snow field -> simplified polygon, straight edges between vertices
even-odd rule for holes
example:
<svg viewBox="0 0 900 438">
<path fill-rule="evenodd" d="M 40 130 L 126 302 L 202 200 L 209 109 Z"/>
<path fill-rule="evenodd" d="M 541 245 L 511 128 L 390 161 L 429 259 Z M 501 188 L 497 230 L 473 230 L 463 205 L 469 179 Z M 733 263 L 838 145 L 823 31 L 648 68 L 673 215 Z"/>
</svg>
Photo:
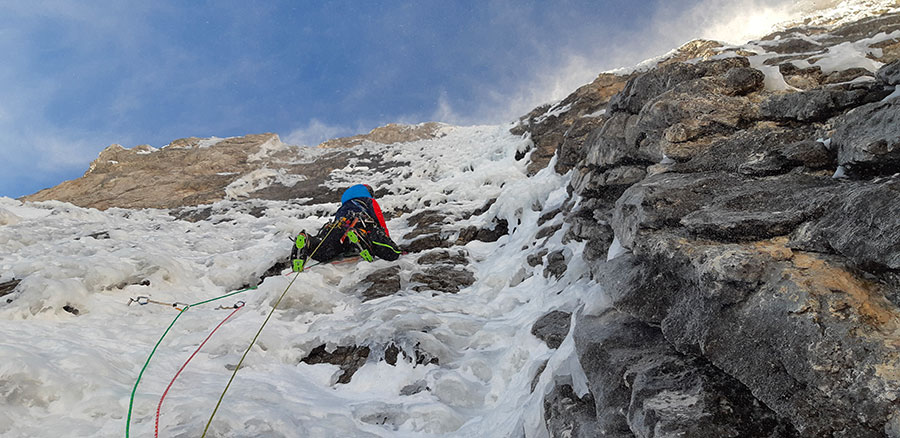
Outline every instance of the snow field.
<svg viewBox="0 0 900 438">
<path fill-rule="evenodd" d="M 555 375 L 577 380 L 578 368 L 572 366 L 571 347 L 552 350 L 529 333 L 534 321 L 553 309 L 574 310 L 586 287 L 578 280 L 587 270 L 580 261 L 579 244 L 562 245 L 563 228 L 545 242 L 534 242 L 537 218 L 565 202 L 568 178 L 548 170 L 526 179 L 524 163 L 513 158 L 529 141 L 509 135 L 505 126 L 445 128 L 441 138 L 391 146 L 364 144 L 359 151 L 411 164 L 379 172 L 349 167 L 332 173 L 335 187 L 363 181 L 393 193 L 378 200 L 386 211 L 435 209 L 452 214 L 478 209 L 491 199 L 498 199 L 485 214 L 463 220 L 460 225 L 490 226 L 495 217 L 508 220 L 512 233 L 493 243 L 475 241 L 466 245 L 476 283 L 454 295 L 405 289 L 395 295 L 365 302 L 358 296 L 362 279 L 391 262 L 319 266 L 303 273 L 293 285 L 244 362 L 215 417 L 208 436 L 249 437 L 253 436 L 318 437 L 545 436 L 541 411 L 542 394 L 553 386 Z M 5 335 L 0 360 L 0 436 L 124 436 L 130 392 L 148 354 L 178 311 L 162 305 L 127 305 L 130 297 L 145 296 L 164 302 L 197 302 L 254 284 L 267 269 L 289 254 L 292 236 L 301 229 L 317 230 L 337 205 L 307 206 L 288 202 L 248 201 L 267 207 L 262 218 L 242 213 L 238 203 L 223 201 L 209 220 L 191 223 L 174 219 L 167 211 L 112 209 L 102 212 L 55 202 L 28 204 L 2 198 L 0 208 L 22 220 L 0 227 L 0 282 L 22 279 L 16 291 L 0 299 L 0 329 Z M 214 308 L 247 302 L 204 346 L 169 392 L 161 411 L 160 436 L 198 437 L 240 356 L 292 276 L 267 276 L 258 289 L 186 310 L 161 343 L 137 388 L 130 430 L 132 437 L 152 435 L 157 402 L 171 377 L 206 336 L 230 312 Z M 348 384 L 335 384 L 340 372 L 338 365 L 300 363 L 311 350 L 324 343 L 327 347 L 366 345 L 372 352 Z M 523 261 L 542 244 L 551 250 L 564 248 L 571 261 L 563 279 L 547 279 Z M 438 364 L 417 365 L 401 356 L 394 367 L 382 360 L 384 349 L 392 343 L 409 356 L 418 350 L 440 360 Z M 397 240 L 412 229 L 403 215 L 387 223 Z M 405 284 L 419 254 L 410 254 L 397 261 Z M 546 361 L 546 369 L 533 393 L 530 384 Z M 524 280 L 510 287 L 510 278 L 522 269 Z"/>
</svg>

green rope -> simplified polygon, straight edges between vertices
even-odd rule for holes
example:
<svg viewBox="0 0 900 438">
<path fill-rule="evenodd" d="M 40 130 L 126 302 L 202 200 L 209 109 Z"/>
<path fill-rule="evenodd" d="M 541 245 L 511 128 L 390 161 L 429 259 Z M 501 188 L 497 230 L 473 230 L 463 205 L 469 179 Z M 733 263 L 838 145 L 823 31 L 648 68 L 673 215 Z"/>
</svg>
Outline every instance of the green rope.
<svg viewBox="0 0 900 438">
<path fill-rule="evenodd" d="M 218 297 L 198 302 L 194 304 L 190 304 L 182 308 L 159 339 L 151 352 L 141 370 L 132 390 L 130 398 L 126 427 L 126 438 L 130 437 L 130 426 L 133 409 L 133 406 L 137 388 L 141 380 L 142 376 L 147 368 L 152 358 L 162 341 L 169 332 L 181 315 L 190 308 L 196 306 L 208 303 L 244 292 L 257 289 L 257 286 L 248 288 L 229 293 Z"/>
<path fill-rule="evenodd" d="M 206 300 L 190 305 L 192 307 L 211 302 L 228 297 L 244 292 L 251 290 L 255 290 L 258 288 L 254 286 L 255 287 L 251 287 L 233 292 L 222 296 Z"/>
<path fill-rule="evenodd" d="M 181 310 L 172 321 L 163 334 L 159 339 L 148 357 L 141 370 L 131 393 L 127 418 L 126 429 L 126 438 L 130 437 L 130 425 L 135 395 L 139 383 L 144 372 L 147 368 L 151 359 L 164 338 L 182 314 L 191 307 L 187 306 Z"/>
<path fill-rule="evenodd" d="M 205 438 L 208 432 L 210 426 L 229 388 L 248 353 L 257 340 L 266 325 L 282 300 L 302 271 L 298 271 L 273 306 L 271 310 L 250 343 L 237 364 L 225 388 L 220 396 L 212 413 L 205 427 L 201 438 Z M 335 228 L 337 227 L 338 223 L 334 223 L 324 237 L 310 254 L 308 258 L 311 258 L 317 251 Z"/>
</svg>

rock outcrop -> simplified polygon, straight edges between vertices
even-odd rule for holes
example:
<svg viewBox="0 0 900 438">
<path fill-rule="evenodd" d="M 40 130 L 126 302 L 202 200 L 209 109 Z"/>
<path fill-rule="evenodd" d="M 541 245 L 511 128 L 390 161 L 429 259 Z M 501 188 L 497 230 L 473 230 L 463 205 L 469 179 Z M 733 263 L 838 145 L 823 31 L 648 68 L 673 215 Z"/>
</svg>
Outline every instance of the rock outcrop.
<svg viewBox="0 0 900 438">
<path fill-rule="evenodd" d="M 361 156 L 349 148 L 367 142 L 390 144 L 439 137 L 442 124 L 426 123 L 414 126 L 393 124 L 377 128 L 367 134 L 327 141 L 317 148 L 289 146 L 281 142 L 277 134 L 262 134 L 222 139 L 183 138 L 159 149 L 144 145 L 129 149 L 113 144 L 102 151 L 82 177 L 22 198 L 27 201 L 60 200 L 84 207 L 103 209 L 114 207 L 127 208 L 174 208 L 207 204 L 226 199 L 268 199 L 272 200 L 307 199 L 309 203 L 332 202 L 339 194 L 325 183 L 333 171 L 347 166 L 351 161 L 366 162 L 374 170 L 398 165 L 377 156 Z"/>
<path fill-rule="evenodd" d="M 22 200 L 37 201 L 53 199 L 72 203 L 80 206 L 104 209 L 112 207 L 135 208 L 168 208 L 209 203 L 225 198 L 226 188 L 240 177 L 260 168 L 267 151 L 284 154 L 288 151 L 275 134 L 263 134 L 219 140 L 213 139 L 188 138 L 177 140 L 158 150 L 148 146 L 138 146 L 128 150 L 119 145 L 112 145 L 102 151 L 86 173 L 79 179 L 67 181 L 55 187 L 27 196 Z"/>
<path fill-rule="evenodd" d="M 319 145 L 320 148 L 345 148 L 359 145 L 366 141 L 383 144 L 390 144 L 410 142 L 420 140 L 436 138 L 440 136 L 440 130 L 444 125 L 440 123 L 431 122 L 415 125 L 389 124 L 381 127 L 377 127 L 368 133 L 349 137 L 345 137 L 328 140 Z"/>
<path fill-rule="evenodd" d="M 554 155 L 559 151 L 555 169 L 560 173 L 564 173 L 577 163 L 587 134 L 602 124 L 606 107 L 611 97 L 623 89 L 629 76 L 624 76 L 613 74 L 601 74 L 591 83 L 581 87 L 565 99 L 554 105 L 545 105 L 537 108 L 520 119 L 519 124 L 510 131 L 517 135 L 530 134 L 534 145 L 528 170 L 529 174 L 533 174 L 547 166 Z"/>
<path fill-rule="evenodd" d="M 689 59 L 667 59 L 648 70 L 628 76 L 622 90 L 603 103 L 603 113 L 588 133 L 569 131 L 573 119 L 562 112 L 548 125 L 550 109 L 538 109 L 526 119 L 536 144 L 552 143 L 541 136 L 563 133 L 551 142 L 582 141 L 580 149 L 556 148 L 557 171 L 574 170 L 567 207 L 565 239 L 586 242 L 583 255 L 611 307 L 594 314 L 579 312 L 574 316 L 576 353 L 588 380 L 589 394 L 575 394 L 565 381 L 546 397 L 566 406 L 545 405 L 546 424 L 554 437 L 586 430 L 613 437 L 708 436 L 775 437 L 900 437 L 900 210 L 900 100 L 895 98 L 898 65 L 890 33 L 900 28 L 900 14 L 895 13 L 836 26 L 796 27 L 742 48 L 707 46 L 708 53 Z M 869 44 L 874 56 L 849 66 L 828 60 L 834 47 Z M 593 400 L 593 409 L 584 407 L 583 400 Z"/>
</svg>

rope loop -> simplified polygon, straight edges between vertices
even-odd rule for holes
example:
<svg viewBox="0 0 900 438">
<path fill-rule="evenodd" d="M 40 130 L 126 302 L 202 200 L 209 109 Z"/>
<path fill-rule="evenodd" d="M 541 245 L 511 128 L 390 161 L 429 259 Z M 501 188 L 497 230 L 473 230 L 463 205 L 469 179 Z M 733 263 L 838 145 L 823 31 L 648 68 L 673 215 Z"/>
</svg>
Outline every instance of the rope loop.
<svg viewBox="0 0 900 438">
<path fill-rule="evenodd" d="M 242 301 L 237 301 L 234 305 L 230 306 L 227 306 L 221 305 L 215 309 L 218 310 L 226 310 L 239 309 L 245 306 L 245 301 L 241 300 Z"/>
</svg>

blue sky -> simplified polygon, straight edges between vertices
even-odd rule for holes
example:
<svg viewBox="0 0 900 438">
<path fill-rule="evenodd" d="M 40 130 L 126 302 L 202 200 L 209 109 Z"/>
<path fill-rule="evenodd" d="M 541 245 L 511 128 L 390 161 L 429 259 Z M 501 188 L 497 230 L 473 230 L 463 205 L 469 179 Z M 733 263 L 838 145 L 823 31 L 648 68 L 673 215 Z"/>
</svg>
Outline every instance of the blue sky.
<svg viewBox="0 0 900 438">
<path fill-rule="evenodd" d="M 415 123 L 435 120 L 457 124 L 501 123 L 513 120 L 543 102 L 560 99 L 604 70 L 635 64 L 698 37 L 741 38 L 744 28 L 781 20 L 792 2 L 777 0 L 728 1 L 724 0 L 571 0 L 549 1 L 509 0 L 388 2 L 374 1 L 33 1 L 0 0 L 0 196 L 18 197 L 81 176 L 98 153 L 109 144 L 162 146 L 181 137 L 235 136 L 275 131 L 288 143 L 314 145 L 326 139 L 365 132 L 389 122 Z"/>
</svg>

